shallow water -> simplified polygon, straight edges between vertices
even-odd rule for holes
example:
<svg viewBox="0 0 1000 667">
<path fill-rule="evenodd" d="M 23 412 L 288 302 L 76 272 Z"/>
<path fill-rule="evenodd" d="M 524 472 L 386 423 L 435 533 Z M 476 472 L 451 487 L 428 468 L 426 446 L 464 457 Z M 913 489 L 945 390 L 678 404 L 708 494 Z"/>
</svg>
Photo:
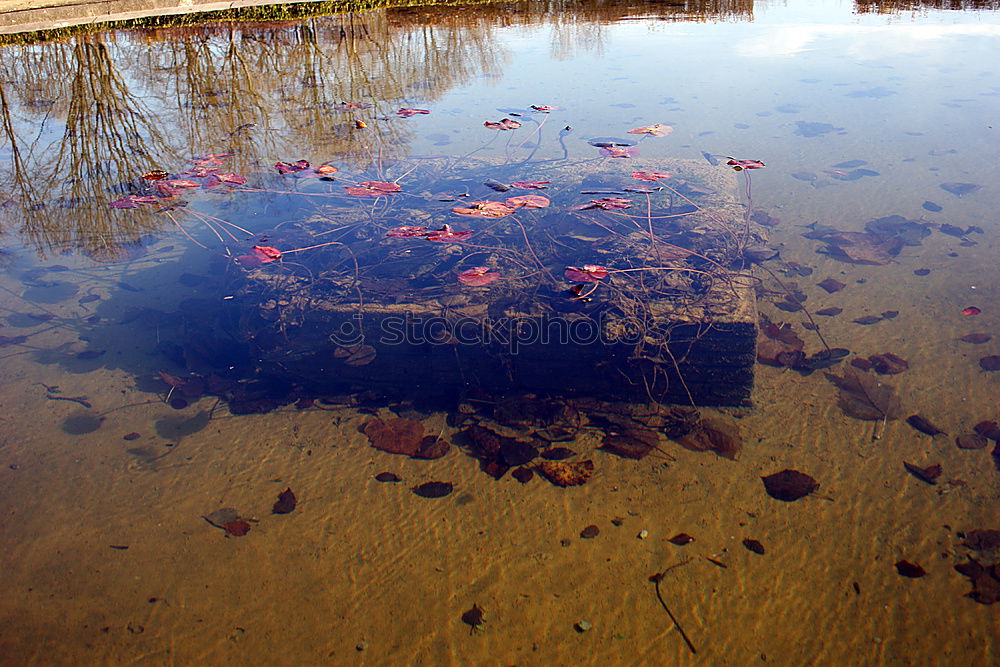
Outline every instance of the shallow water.
<svg viewBox="0 0 1000 667">
<path fill-rule="evenodd" d="M 992 664 L 998 661 L 996 608 L 965 596 L 973 587 L 954 565 L 997 562 L 999 553 L 962 545 L 971 529 L 998 529 L 996 444 L 960 450 L 954 440 L 984 420 L 998 420 L 997 375 L 979 360 L 1000 353 L 996 147 L 998 13 L 990 9 L 878 11 L 848 2 L 725 3 L 674 15 L 657 5 L 389 10 L 284 23 L 98 33 L 49 44 L 3 47 L 0 286 L 2 569 L 0 661 L 5 664 L 823 664 Z M 684 447 L 659 432 L 656 450 L 636 461 L 597 448 L 624 424 L 601 421 L 580 378 L 603 367 L 591 357 L 544 379 L 544 393 L 592 417 L 559 442 L 596 466 L 587 484 L 571 487 L 489 476 L 456 434 L 473 422 L 542 446 L 534 431 L 565 424 L 567 413 L 518 429 L 526 404 L 480 390 L 495 378 L 458 362 L 465 350 L 443 339 L 417 349 L 424 357 L 388 360 L 322 332 L 325 359 L 261 351 L 299 344 L 289 293 L 336 294 L 335 303 L 410 307 L 427 302 L 470 314 L 524 294 L 563 313 L 587 312 L 635 287 L 661 290 L 616 269 L 649 267 L 646 245 L 610 246 L 604 234 L 647 233 L 647 199 L 627 173 L 669 164 L 674 177 L 648 186 L 710 185 L 686 192 L 698 212 L 667 188 L 650 194 L 649 215 L 679 213 L 713 228 L 705 210 L 740 227 L 755 211 L 777 256 L 755 267 L 761 317 L 792 324 L 810 356 L 824 347 L 787 295 L 798 290 L 826 342 L 851 354 L 826 370 L 758 364 L 749 405 L 701 409 L 703 418 L 738 427 L 743 446 L 736 461 Z M 898 419 L 861 420 L 846 411 L 826 373 L 845 375 L 870 356 L 889 352 L 909 362 L 903 373 L 875 376 L 899 397 Z M 445 457 L 428 461 L 375 450 L 363 430 L 374 417 L 407 417 L 456 445 Z M 118 210 L 108 204 L 153 186 L 139 177 L 154 168 L 206 185 L 198 165 L 245 177 Z M 545 195 L 552 205 L 495 219 L 454 215 L 452 207 L 525 194 Z M 820 488 L 793 503 L 770 498 L 759 479 L 785 469 L 807 472 Z M 579 233 L 552 216 L 601 197 L 632 198 L 634 218 L 612 211 L 579 211 Z M 384 235 L 404 225 L 443 228 L 477 233 L 449 244 Z M 907 237 L 835 236 L 895 214 L 910 222 Z M 366 181 L 399 182 L 401 193 L 359 197 L 344 189 Z M 620 159 L 600 154 L 600 140 L 635 141 L 639 155 Z M 481 261 L 501 277 L 480 287 L 457 277 Z M 496 192 L 486 181 L 552 180 L 547 188 Z M 419 498 L 410 488 L 433 480 L 454 484 L 445 498 Z M 613 275 L 591 282 L 563 270 L 605 263 Z M 943 468 L 932 485 L 907 472 L 903 463 Z M 286 487 L 299 499 L 292 513 L 274 514 L 271 507 Z M 947 433 L 929 437 L 904 421 L 917 413 Z M 734 174 L 724 163 L 731 156 L 767 165 Z M 664 600 L 690 639 L 687 645 L 656 597 L 655 574 Z M 668 137 L 627 133 L 659 122 L 673 128 Z M 273 165 L 302 159 L 311 169 L 282 176 Z M 600 290 L 585 304 L 566 291 L 575 283 Z M 485 611 L 481 628 L 462 622 L 475 603 Z M 901 577 L 899 561 L 920 564 L 926 576 Z M 483 127 L 507 117 L 523 123 L 511 131 Z M 309 371 L 346 386 L 308 386 Z M 831 293 L 817 285 L 828 277 L 845 286 Z M 388 470 L 403 481 L 380 483 L 373 476 Z M 981 344 L 959 340 L 972 332 L 992 337 Z M 667 541 L 681 532 L 695 538 L 684 546 Z M 431 112 L 400 118 L 400 107 Z"/>
</svg>

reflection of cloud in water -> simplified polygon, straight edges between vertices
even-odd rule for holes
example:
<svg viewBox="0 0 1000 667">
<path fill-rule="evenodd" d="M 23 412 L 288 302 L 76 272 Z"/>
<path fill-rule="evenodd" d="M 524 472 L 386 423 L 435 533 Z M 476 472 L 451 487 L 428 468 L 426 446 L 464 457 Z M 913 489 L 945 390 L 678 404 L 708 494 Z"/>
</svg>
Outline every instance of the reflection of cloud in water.
<svg viewBox="0 0 1000 667">
<path fill-rule="evenodd" d="M 944 51 L 954 48 L 956 39 L 974 37 L 1000 38 L 1000 26 L 992 25 L 870 25 L 785 24 L 772 26 L 762 25 L 759 33 L 752 37 L 735 42 L 732 51 L 741 58 L 769 58 L 777 56 L 790 56 L 804 52 L 825 49 L 864 59 L 872 59 L 909 53 L 922 54 L 931 49 Z"/>
</svg>

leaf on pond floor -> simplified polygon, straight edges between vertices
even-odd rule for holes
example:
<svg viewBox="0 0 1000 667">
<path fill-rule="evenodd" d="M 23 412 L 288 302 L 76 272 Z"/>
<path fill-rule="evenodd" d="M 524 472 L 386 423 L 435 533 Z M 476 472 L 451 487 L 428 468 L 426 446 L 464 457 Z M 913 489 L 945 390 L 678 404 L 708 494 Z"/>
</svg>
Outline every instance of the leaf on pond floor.
<svg viewBox="0 0 1000 667">
<path fill-rule="evenodd" d="M 768 322 L 760 330 L 757 345 L 757 360 L 761 363 L 776 366 L 794 366 L 804 355 L 803 350 L 805 343 L 792 329 L 791 325 L 787 323 L 779 324 Z"/>
<path fill-rule="evenodd" d="M 343 363 L 347 366 L 356 367 L 368 365 L 374 361 L 377 355 L 377 351 L 371 346 L 362 344 L 345 347 L 337 348 L 334 353 L 335 358 L 344 359 Z"/>
<path fill-rule="evenodd" d="M 244 536 L 251 528 L 251 523 L 257 520 L 241 517 L 237 509 L 231 508 L 221 508 L 201 517 L 210 524 L 225 531 L 227 535 L 238 536 Z"/>
<path fill-rule="evenodd" d="M 995 421 L 989 420 L 985 420 L 978 423 L 974 426 L 974 431 L 982 436 L 994 441 L 1000 442 L 1000 425 Z"/>
<path fill-rule="evenodd" d="M 657 433 L 651 429 L 626 427 L 621 429 L 615 428 L 606 432 L 600 448 L 619 456 L 639 461 L 660 445 Z"/>
<path fill-rule="evenodd" d="M 454 487 L 452 483 L 448 482 L 433 481 L 421 484 L 412 488 L 413 493 L 424 498 L 439 498 L 444 497 L 452 493 Z"/>
<path fill-rule="evenodd" d="M 694 451 L 713 451 L 719 456 L 733 461 L 737 461 L 742 449 L 742 439 L 738 426 L 718 419 L 703 417 L 689 433 L 674 439 L 680 444 L 687 449 Z"/>
<path fill-rule="evenodd" d="M 583 539 L 592 539 L 596 537 L 600 534 L 600 528 L 596 525 L 592 524 L 585 527 L 580 533 L 580 537 Z"/>
<path fill-rule="evenodd" d="M 946 432 L 936 426 L 932 422 L 917 413 L 906 418 L 906 420 L 909 425 L 921 432 L 932 437 L 941 434 L 945 434 Z"/>
<path fill-rule="evenodd" d="M 986 371 L 996 371 L 1000 370 L 1000 355 L 990 355 L 980 359 L 979 364 L 982 369 Z"/>
<path fill-rule="evenodd" d="M 765 547 L 758 540 L 747 538 L 742 541 L 743 546 L 750 551 L 759 555 L 764 555 L 766 552 Z"/>
<path fill-rule="evenodd" d="M 451 447 L 450 443 L 443 438 L 432 435 L 428 435 L 423 438 L 417 451 L 412 457 L 427 460 L 432 460 L 440 458 L 444 456 L 450 451 Z"/>
<path fill-rule="evenodd" d="M 969 434 L 963 434 L 956 436 L 955 440 L 957 448 L 964 449 L 985 449 L 988 443 L 987 438 L 977 433 L 973 433 Z"/>
<path fill-rule="evenodd" d="M 500 458 L 507 466 L 512 467 L 522 466 L 537 458 L 539 453 L 537 448 L 533 445 L 527 442 L 510 438 L 505 438 L 501 441 L 500 448 Z"/>
<path fill-rule="evenodd" d="M 846 284 L 831 278 L 827 278 L 816 284 L 829 293 L 834 293 L 843 290 L 846 286 Z"/>
<path fill-rule="evenodd" d="M 942 474 L 942 468 L 940 464 L 936 464 L 925 467 L 921 467 L 904 461 L 903 464 L 905 469 L 916 478 L 928 484 L 935 485 L 937 478 Z"/>
<path fill-rule="evenodd" d="M 666 541 L 678 546 L 683 546 L 689 544 L 696 539 L 686 533 L 679 533 Z"/>
<path fill-rule="evenodd" d="M 973 529 L 960 536 L 964 538 L 963 545 L 975 551 L 990 551 L 1000 549 L 1000 530 L 990 529 Z"/>
<path fill-rule="evenodd" d="M 875 376 L 852 368 L 845 368 L 842 377 L 826 372 L 825 377 L 839 389 L 838 405 L 846 415 L 859 419 L 866 420 L 899 419 L 902 408 L 892 386 L 879 381 Z"/>
<path fill-rule="evenodd" d="M 960 341 L 972 344 L 983 344 L 992 340 L 992 336 L 985 333 L 971 333 L 959 338 Z"/>
<path fill-rule="evenodd" d="M 956 564 L 953 568 L 961 574 L 969 578 L 974 589 L 965 595 L 981 604 L 988 605 L 1000 601 L 1000 563 L 989 565 L 983 565 L 969 555 L 968 562 Z"/>
<path fill-rule="evenodd" d="M 534 477 L 534 473 L 531 468 L 523 467 L 519 467 L 510 474 L 519 482 L 523 484 L 527 483 Z"/>
<path fill-rule="evenodd" d="M 279 494 L 277 499 L 272 508 L 272 513 L 277 514 L 287 514 L 292 512 L 295 508 L 297 504 L 297 499 L 294 493 L 290 488 L 287 488 Z"/>
<path fill-rule="evenodd" d="M 867 232 L 850 232 L 835 230 L 818 235 L 807 236 L 821 241 L 828 245 L 816 251 L 849 263 L 871 265 L 884 265 L 888 264 L 898 255 L 904 244 L 896 237 L 885 239 L 878 235 Z"/>
<path fill-rule="evenodd" d="M 975 306 L 970 306 L 963 309 L 961 315 L 968 317 L 978 315 L 983 311 L 981 309 Z"/>
<path fill-rule="evenodd" d="M 834 316 L 838 315 L 843 312 L 843 309 L 838 307 L 828 307 L 816 311 L 815 314 L 825 316 Z"/>
<path fill-rule="evenodd" d="M 900 357 L 892 353 L 887 352 L 880 354 L 869 356 L 868 360 L 871 364 L 874 371 L 879 374 L 898 374 L 903 372 L 909 368 L 907 361 Z"/>
<path fill-rule="evenodd" d="M 795 501 L 810 494 L 819 488 L 819 483 L 809 475 L 793 469 L 787 469 L 780 472 L 761 478 L 765 487 L 766 492 L 773 498 L 787 502 Z"/>
<path fill-rule="evenodd" d="M 928 573 L 919 565 L 905 560 L 901 560 L 893 564 L 899 575 L 909 578 L 917 578 L 925 576 Z"/>
<path fill-rule="evenodd" d="M 947 182 L 940 185 L 941 189 L 960 197 L 978 191 L 982 187 L 976 184 L 963 182 Z"/>
<path fill-rule="evenodd" d="M 228 536 L 245 536 L 251 529 L 251 524 L 243 520 L 235 520 L 226 523 L 222 526 Z"/>
<path fill-rule="evenodd" d="M 374 476 L 375 480 L 382 483 L 394 483 L 402 481 L 402 478 L 394 473 L 390 472 L 382 472 Z"/>
<path fill-rule="evenodd" d="M 420 448 L 424 435 L 423 425 L 418 420 L 396 417 L 383 420 L 379 418 L 372 419 L 364 425 L 363 431 L 370 440 L 372 447 L 386 452 L 413 456 Z"/>
<path fill-rule="evenodd" d="M 587 482 L 593 474 L 594 468 L 593 460 L 587 460 L 573 463 L 547 461 L 539 462 L 537 469 L 548 481 L 557 486 L 564 487 L 581 485 Z"/>
<path fill-rule="evenodd" d="M 581 267 L 571 266 L 566 268 L 564 274 L 567 279 L 576 282 L 596 282 L 607 277 L 609 272 L 607 268 L 602 266 L 586 264 Z"/>
<path fill-rule="evenodd" d="M 474 604 L 471 609 L 464 612 L 461 616 L 462 622 L 470 626 L 470 632 L 477 630 L 484 624 L 485 620 L 484 610 L 476 604 Z"/>
</svg>

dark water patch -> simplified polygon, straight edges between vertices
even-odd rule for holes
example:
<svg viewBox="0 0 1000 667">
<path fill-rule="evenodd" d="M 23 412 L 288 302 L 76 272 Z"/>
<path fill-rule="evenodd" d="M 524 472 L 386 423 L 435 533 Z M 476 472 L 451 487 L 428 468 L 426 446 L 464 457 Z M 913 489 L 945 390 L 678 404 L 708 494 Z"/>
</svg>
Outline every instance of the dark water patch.
<svg viewBox="0 0 1000 667">
<path fill-rule="evenodd" d="M 66 418 L 61 425 L 61 429 L 66 433 L 73 435 L 81 435 L 93 432 L 99 429 L 105 418 L 93 412 L 85 412 L 81 411 Z"/>
<path fill-rule="evenodd" d="M 796 123 L 797 128 L 794 134 L 808 138 L 812 138 L 825 135 L 834 132 L 843 132 L 844 128 L 837 127 L 829 123 L 798 121 Z"/>
</svg>

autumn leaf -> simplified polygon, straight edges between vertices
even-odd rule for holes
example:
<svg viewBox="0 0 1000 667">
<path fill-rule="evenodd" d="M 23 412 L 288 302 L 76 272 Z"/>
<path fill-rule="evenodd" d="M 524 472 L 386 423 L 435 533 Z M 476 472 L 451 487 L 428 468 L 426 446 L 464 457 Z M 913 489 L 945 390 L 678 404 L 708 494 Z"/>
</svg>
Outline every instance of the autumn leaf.
<svg viewBox="0 0 1000 667">
<path fill-rule="evenodd" d="M 626 209 L 632 206 L 631 200 L 620 198 L 604 198 L 597 200 L 592 200 L 587 204 L 571 207 L 571 210 L 585 210 L 590 209 L 613 210 Z"/>
<path fill-rule="evenodd" d="M 286 174 L 299 172 L 309 168 L 310 165 L 308 161 L 304 160 L 299 160 L 293 163 L 288 163 L 280 161 L 274 164 L 276 170 L 281 174 Z"/>
<path fill-rule="evenodd" d="M 401 108 L 395 113 L 399 116 L 404 117 L 409 117 L 420 114 L 425 115 L 431 112 L 428 110 L 413 108 Z"/>
<path fill-rule="evenodd" d="M 596 282 L 608 276 L 609 272 L 607 268 L 599 265 L 584 265 L 580 267 L 571 266 L 567 267 L 564 274 L 566 278 L 574 282 Z"/>
<path fill-rule="evenodd" d="M 758 160 L 738 160 L 734 158 L 730 158 L 726 164 L 733 167 L 734 170 L 739 171 L 745 169 L 751 170 L 765 167 L 764 163 Z"/>
<path fill-rule="evenodd" d="M 348 195 L 355 196 L 365 196 L 374 197 L 385 196 L 402 191 L 401 185 L 393 182 L 377 181 L 366 181 L 360 183 L 358 187 L 352 186 L 345 186 L 345 190 Z"/>
<path fill-rule="evenodd" d="M 561 107 L 550 105 L 531 105 L 531 109 L 537 112 L 546 113 L 559 109 Z"/>
<path fill-rule="evenodd" d="M 195 181 L 187 179 L 170 179 L 170 180 L 163 181 L 168 185 L 175 188 L 196 188 L 201 187 L 201 184 Z"/>
<path fill-rule="evenodd" d="M 654 125 L 636 128 L 628 131 L 629 134 L 648 134 L 657 137 L 667 136 L 673 132 L 673 127 L 659 123 Z"/>
<path fill-rule="evenodd" d="M 489 129 L 498 130 L 511 130 L 519 128 L 522 124 L 518 121 L 507 118 L 505 118 L 498 122 L 485 121 L 483 125 Z"/>
<path fill-rule="evenodd" d="M 601 147 L 600 150 L 601 155 L 612 158 L 625 158 L 634 157 L 639 155 L 639 151 L 638 147 L 633 146 L 622 148 L 611 146 Z"/>
<path fill-rule="evenodd" d="M 516 208 L 502 202 L 492 201 L 475 201 L 469 202 L 469 206 L 465 207 L 460 206 L 452 208 L 452 212 L 459 215 L 498 218 L 512 214 Z"/>
<path fill-rule="evenodd" d="M 458 241 L 472 235 L 473 231 L 453 231 L 449 225 L 445 224 L 441 229 L 425 233 L 425 238 L 430 241 L 441 242 Z"/>
<path fill-rule="evenodd" d="M 505 200 L 506 205 L 515 208 L 523 207 L 526 208 L 544 208 L 549 206 L 550 200 L 546 197 L 539 195 L 527 194 L 529 195 L 523 195 L 511 197 Z"/>
<path fill-rule="evenodd" d="M 500 278 L 500 274 L 495 272 L 490 271 L 490 267 L 480 266 L 482 267 L 474 267 L 458 273 L 458 280 L 466 285 L 473 286 L 484 286 Z"/>
<path fill-rule="evenodd" d="M 427 227 L 421 226 L 402 226 L 389 230 L 386 234 L 387 237 L 398 238 L 409 238 L 421 236 L 425 236 L 426 234 Z"/>
<path fill-rule="evenodd" d="M 152 181 L 156 181 L 165 179 L 169 176 L 167 172 L 162 170 L 152 170 L 142 174 L 141 178 L 145 180 Z"/>
<path fill-rule="evenodd" d="M 545 189 L 547 185 L 551 183 L 550 181 L 538 181 L 531 180 L 527 181 L 515 181 L 509 184 L 512 187 L 522 189 Z"/>
<path fill-rule="evenodd" d="M 150 196 L 132 195 L 128 195 L 108 203 L 112 208 L 123 209 L 137 208 L 139 205 L 157 203 L 157 198 Z"/>
<path fill-rule="evenodd" d="M 655 182 L 656 180 L 671 178 L 671 174 L 666 172 L 654 171 L 636 171 L 631 173 L 631 177 L 638 180 Z"/>
</svg>

